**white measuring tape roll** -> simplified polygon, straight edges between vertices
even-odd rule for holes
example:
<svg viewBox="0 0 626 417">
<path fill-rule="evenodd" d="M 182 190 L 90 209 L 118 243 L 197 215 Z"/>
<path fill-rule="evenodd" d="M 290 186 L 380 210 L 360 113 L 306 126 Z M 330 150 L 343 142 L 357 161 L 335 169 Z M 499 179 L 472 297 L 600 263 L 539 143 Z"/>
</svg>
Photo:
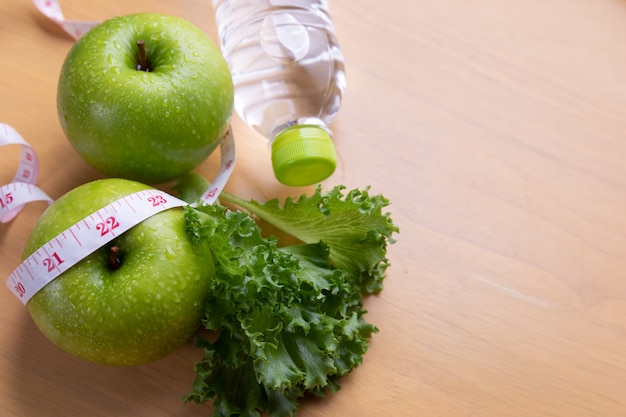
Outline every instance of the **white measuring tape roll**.
<svg viewBox="0 0 626 417">
<path fill-rule="evenodd" d="M 37 181 L 39 173 L 39 166 L 37 154 L 15 129 L 5 123 L 0 123 L 0 147 L 7 145 L 20 145 L 22 149 L 20 161 L 15 175 L 11 183 L 0 187 L 0 223 L 5 223 L 11 221 L 21 210 L 25 204 L 35 201 L 44 201 L 51 203 L 52 199 L 40 189 L 34 185 Z"/>
</svg>

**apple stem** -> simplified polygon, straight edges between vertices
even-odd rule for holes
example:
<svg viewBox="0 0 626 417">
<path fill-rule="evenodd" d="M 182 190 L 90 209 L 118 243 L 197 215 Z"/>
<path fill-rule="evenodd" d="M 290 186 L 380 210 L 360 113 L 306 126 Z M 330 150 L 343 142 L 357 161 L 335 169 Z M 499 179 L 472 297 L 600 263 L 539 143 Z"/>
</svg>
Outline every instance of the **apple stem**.
<svg viewBox="0 0 626 417">
<path fill-rule="evenodd" d="M 117 269 L 121 266 L 121 260 L 119 256 L 118 256 L 120 249 L 118 246 L 112 246 L 109 251 L 109 265 L 112 269 L 116 270 Z"/>
<path fill-rule="evenodd" d="M 136 68 L 137 70 L 149 72 L 150 69 L 147 62 L 147 57 L 145 43 L 143 40 L 139 40 L 136 42 L 138 47 L 139 53 L 138 62 Z"/>
</svg>

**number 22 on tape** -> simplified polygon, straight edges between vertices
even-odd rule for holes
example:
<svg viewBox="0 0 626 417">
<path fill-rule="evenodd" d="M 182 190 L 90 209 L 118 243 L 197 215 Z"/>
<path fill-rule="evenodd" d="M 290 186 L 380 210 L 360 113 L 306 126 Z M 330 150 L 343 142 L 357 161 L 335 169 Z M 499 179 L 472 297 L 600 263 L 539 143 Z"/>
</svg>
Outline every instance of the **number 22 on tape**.
<svg viewBox="0 0 626 417">
<path fill-rule="evenodd" d="M 7 279 L 6 284 L 10 291 L 25 304 L 41 289 L 65 271 L 119 235 L 153 215 L 169 208 L 185 206 L 186 202 L 157 189 L 150 189 L 126 196 L 106 206 L 70 227 L 46 243 L 20 264 Z M 204 192 L 200 199 L 205 204 L 212 204 L 218 197 L 234 169 L 236 154 L 234 138 L 230 127 L 220 142 L 221 156 L 221 165 L 218 173 L 208 190 Z M 2 204 L 12 203 L 16 194 L 7 193 L 2 196 Z M 17 186 L 14 192 L 21 190 L 20 184 L 11 184 L 7 187 Z"/>
<path fill-rule="evenodd" d="M 97 211 L 59 234 L 33 253 L 16 268 L 6 281 L 7 286 L 11 292 L 25 304 L 42 288 L 61 274 L 84 258 L 145 219 L 170 208 L 186 206 L 187 203 L 160 190 L 145 190 L 127 196 L 116 201 Z"/>
</svg>

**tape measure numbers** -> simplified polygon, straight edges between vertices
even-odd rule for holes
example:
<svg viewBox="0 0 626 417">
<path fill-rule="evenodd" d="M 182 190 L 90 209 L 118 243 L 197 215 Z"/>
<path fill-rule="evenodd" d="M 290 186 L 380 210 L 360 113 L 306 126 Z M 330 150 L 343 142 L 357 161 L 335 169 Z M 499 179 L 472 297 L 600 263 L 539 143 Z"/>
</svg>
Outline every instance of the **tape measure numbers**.
<svg viewBox="0 0 626 417">
<path fill-rule="evenodd" d="M 43 245 L 20 264 L 7 279 L 6 286 L 24 305 L 40 290 L 57 277 L 83 259 L 115 238 L 151 216 L 168 209 L 188 205 L 188 203 L 160 190 L 150 189 L 126 196 L 106 206 L 73 225 Z M 234 168 L 236 155 L 232 131 L 230 127 L 221 142 L 221 164 L 219 173 L 201 199 L 204 204 L 212 204 L 217 199 Z"/>
<path fill-rule="evenodd" d="M 7 185 L 0 187 L 0 223 L 6 223 L 14 219 L 17 215 L 27 203 L 35 201 L 45 201 L 51 204 L 53 200 L 45 193 L 41 189 L 34 185 L 25 183 L 12 183 Z"/>
<path fill-rule="evenodd" d="M 142 221 L 160 212 L 171 208 L 185 206 L 187 203 L 159 190 L 145 190 L 127 196 L 108 205 L 80 221 L 59 234 L 29 256 L 7 279 L 7 285 L 11 292 L 25 304 L 40 290 L 51 281 L 93 252 Z"/>
<path fill-rule="evenodd" d="M 150 189 L 124 197 L 99 210 L 73 225 L 43 245 L 19 265 L 6 280 L 7 287 L 24 305 L 40 290 L 57 277 L 80 261 L 118 236 L 148 218 L 164 210 L 189 204 L 160 190 Z M 45 200 L 51 203 L 52 199 L 35 186 L 39 171 L 37 157 L 34 151 L 12 127 L 0 123 L 0 145 L 11 144 L 22 144 L 22 158 L 13 182 L 0 188 L 0 221 L 10 221 L 28 201 Z M 234 169 L 236 158 L 235 144 L 230 126 L 220 143 L 221 158 L 220 169 L 216 177 L 200 198 L 203 204 L 212 204 L 216 201 Z M 99 22 L 66 21 L 56 0 L 34 0 L 34 3 L 43 14 L 56 23 L 76 40 Z"/>
<path fill-rule="evenodd" d="M 18 167 L 11 183 L 0 187 L 0 223 L 5 223 L 11 221 L 21 210 L 25 204 L 35 201 L 44 201 L 51 203 L 52 199 L 45 193 L 35 185 L 39 175 L 39 162 L 36 152 L 31 147 L 14 128 L 4 123 L 0 123 L 0 147 L 7 145 L 17 145 L 21 146 L 21 155 Z"/>
</svg>

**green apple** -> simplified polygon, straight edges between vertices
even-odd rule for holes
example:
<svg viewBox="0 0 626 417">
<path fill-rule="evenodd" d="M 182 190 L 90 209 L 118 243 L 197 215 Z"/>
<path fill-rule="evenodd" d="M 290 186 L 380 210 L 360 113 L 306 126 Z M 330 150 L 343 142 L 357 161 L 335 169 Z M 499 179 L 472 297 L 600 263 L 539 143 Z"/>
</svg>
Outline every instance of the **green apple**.
<svg viewBox="0 0 626 417">
<path fill-rule="evenodd" d="M 164 183 L 191 171 L 206 159 L 217 146 L 228 127 L 233 109 L 233 86 L 230 71 L 220 51 L 208 36 L 196 26 L 181 18 L 153 13 L 140 13 L 112 18 L 93 28 L 74 44 L 63 63 L 58 84 L 57 105 L 61 125 L 72 146 L 92 166 L 108 176 L 131 179 L 150 184 Z"/>
<path fill-rule="evenodd" d="M 126 366 L 152 362 L 170 353 L 189 340 L 200 324 L 208 294 L 209 283 L 215 272 L 214 262 L 209 252 L 191 241 L 185 229 L 185 219 L 181 208 L 172 208 L 157 214 L 138 224 L 60 275 L 32 297 L 27 304 L 28 311 L 42 333 L 64 350 L 88 361 L 110 365 Z M 138 182 L 122 179 L 103 179 L 81 185 L 58 199 L 45 211 L 35 226 L 27 242 L 23 255 L 24 259 L 52 238 L 90 214 L 127 195 L 151 188 Z"/>
</svg>

